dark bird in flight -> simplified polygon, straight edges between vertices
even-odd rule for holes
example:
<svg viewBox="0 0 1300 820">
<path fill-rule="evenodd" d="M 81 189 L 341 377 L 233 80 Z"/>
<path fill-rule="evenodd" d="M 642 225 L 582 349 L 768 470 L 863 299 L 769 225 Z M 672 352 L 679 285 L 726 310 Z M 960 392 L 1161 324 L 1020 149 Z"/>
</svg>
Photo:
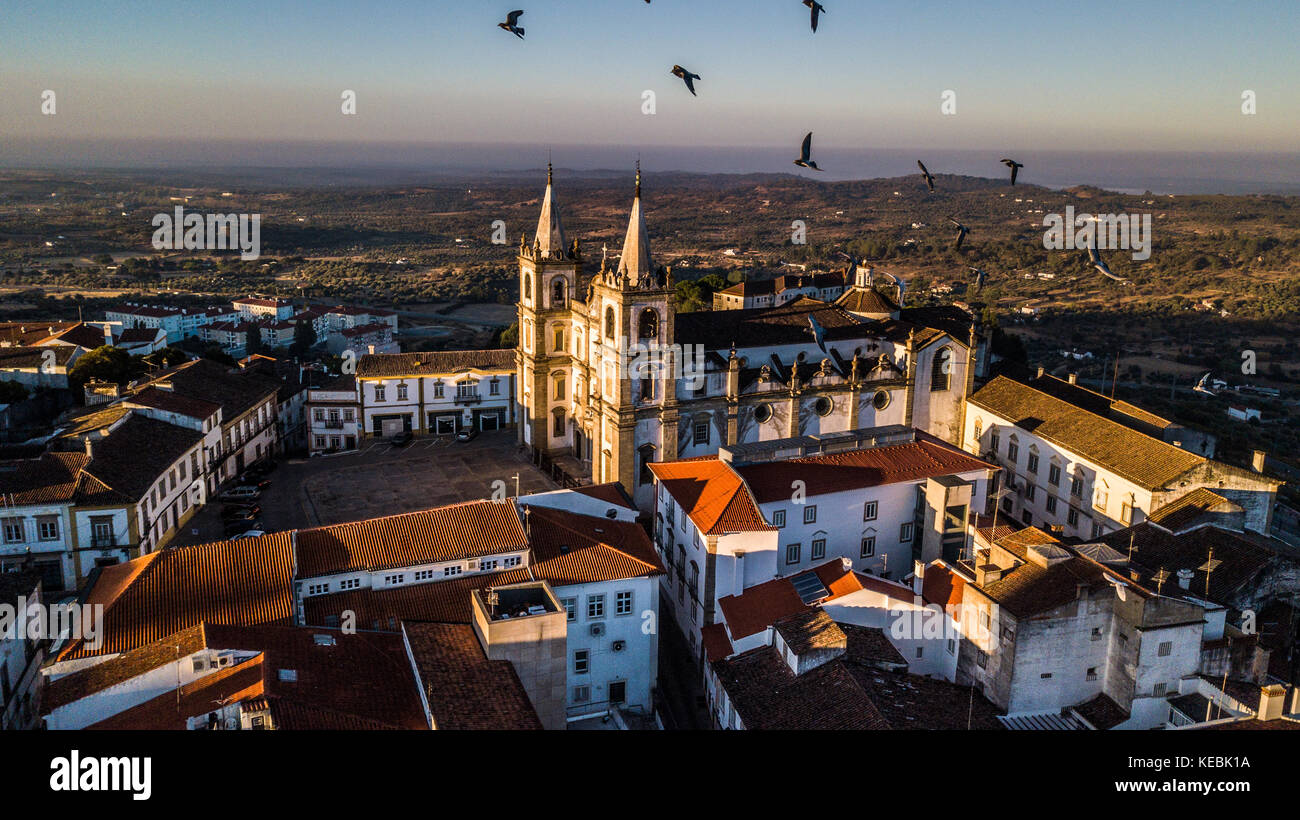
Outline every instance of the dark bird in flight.
<svg viewBox="0 0 1300 820">
<path fill-rule="evenodd" d="M 817 163 L 810 158 L 811 148 L 812 132 L 808 132 L 802 144 L 801 153 L 801 157 L 792 163 L 798 166 L 820 171 L 823 170 L 818 167 Z"/>
<path fill-rule="evenodd" d="M 976 289 L 981 291 L 986 277 L 986 273 L 979 268 L 968 266 L 969 270 L 973 272 L 972 275 L 976 280 Z"/>
<path fill-rule="evenodd" d="M 954 247 L 956 250 L 960 250 L 963 240 L 970 230 L 965 226 L 949 216 L 948 221 L 957 228 L 958 232 L 956 238 Z"/>
<path fill-rule="evenodd" d="M 1011 184 L 1014 186 L 1016 182 L 1018 169 L 1022 168 L 1024 165 L 1008 158 L 1004 158 L 999 161 L 1009 167 L 1011 171 Z"/>
<path fill-rule="evenodd" d="M 803 0 L 803 5 L 811 9 L 811 27 L 814 34 L 817 30 L 820 13 L 825 12 L 825 8 L 815 0 Z"/>
<path fill-rule="evenodd" d="M 935 179 L 922 162 L 918 159 L 917 164 L 921 171 L 923 177 L 928 185 L 929 191 L 934 192 L 935 190 Z"/>
<path fill-rule="evenodd" d="M 860 260 L 856 257 L 843 251 L 837 251 L 837 255 L 848 262 L 845 278 L 846 284 L 852 283 L 855 279 L 857 269 L 861 264 Z"/>
<path fill-rule="evenodd" d="M 1126 286 L 1134 284 L 1129 280 L 1112 273 L 1104 260 L 1102 260 L 1096 248 L 1092 246 L 1087 248 L 1090 261 L 1094 268 L 1107 277 Z"/>
<path fill-rule="evenodd" d="M 498 27 L 514 34 L 522 40 L 525 35 L 525 29 L 516 25 L 518 20 L 524 12 L 523 10 L 515 10 L 508 13 L 506 21 L 498 24 Z"/>
<path fill-rule="evenodd" d="M 679 65 L 674 65 L 671 72 L 675 76 L 679 77 L 685 82 L 686 86 L 693 96 L 697 96 L 693 82 L 694 81 L 702 78 L 698 75 L 690 72 Z"/>
<path fill-rule="evenodd" d="M 1218 395 L 1209 387 L 1209 383 L 1211 372 L 1206 372 L 1200 379 L 1193 389 L 1195 392 L 1199 392 L 1211 395 Z"/>
</svg>

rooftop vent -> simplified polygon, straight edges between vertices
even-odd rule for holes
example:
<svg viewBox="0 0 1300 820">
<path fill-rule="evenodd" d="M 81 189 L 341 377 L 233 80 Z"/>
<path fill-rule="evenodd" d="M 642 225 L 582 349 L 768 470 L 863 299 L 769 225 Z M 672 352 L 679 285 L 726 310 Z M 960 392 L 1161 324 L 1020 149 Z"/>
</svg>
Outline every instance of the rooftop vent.
<svg viewBox="0 0 1300 820">
<path fill-rule="evenodd" d="M 314 642 L 317 646 L 336 646 L 336 641 L 333 635 L 326 634 L 316 634 L 313 636 Z"/>
<path fill-rule="evenodd" d="M 278 672 L 278 679 L 282 682 L 297 682 L 298 678 L 297 670 L 293 669 L 280 669 Z"/>
</svg>

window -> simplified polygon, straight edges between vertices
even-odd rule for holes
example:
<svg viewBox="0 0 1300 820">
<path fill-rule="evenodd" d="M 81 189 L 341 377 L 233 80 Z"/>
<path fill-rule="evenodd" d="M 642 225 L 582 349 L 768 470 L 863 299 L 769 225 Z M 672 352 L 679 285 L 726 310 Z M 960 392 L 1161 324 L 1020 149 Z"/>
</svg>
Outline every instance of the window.
<svg viewBox="0 0 1300 820">
<path fill-rule="evenodd" d="M 503 568 L 512 568 L 520 565 L 522 561 L 521 557 L 517 556 L 503 558 Z"/>
<path fill-rule="evenodd" d="M 589 650 L 576 650 L 573 655 L 574 669 L 574 674 L 587 674 L 589 671 Z"/>
<path fill-rule="evenodd" d="M 1035 499 L 1036 491 L 1036 485 L 1026 482 L 1025 489 L 1025 497 L 1026 501 L 1032 501 Z"/>
<path fill-rule="evenodd" d="M 308 593 L 311 595 L 318 595 L 328 593 L 329 589 L 329 583 L 322 583 L 318 584 L 308 584 Z"/>
<path fill-rule="evenodd" d="M 494 396 L 498 396 L 500 392 L 500 382 L 498 379 L 494 379 L 489 382 L 489 395 Z"/>
<path fill-rule="evenodd" d="M 913 539 L 913 524 L 909 522 L 901 525 L 899 538 L 901 543 L 910 543 Z"/>
<path fill-rule="evenodd" d="M 788 565 L 798 563 L 800 559 L 801 547 L 799 543 L 788 544 L 786 548 L 786 558 L 785 563 Z"/>
<path fill-rule="evenodd" d="M 37 516 L 38 538 L 42 541 L 52 541 L 59 539 L 59 522 L 57 516 Z"/>
<path fill-rule="evenodd" d="M 325 410 L 318 408 L 314 410 L 314 420 L 317 422 L 325 422 Z"/>
<path fill-rule="evenodd" d="M 1049 494 L 1046 498 L 1045 504 L 1047 512 L 1050 514 L 1056 514 L 1058 506 L 1057 498 L 1054 496 Z"/>
<path fill-rule="evenodd" d="M 428 581 L 434 579 L 434 570 L 420 570 L 414 572 L 414 581 Z"/>
<path fill-rule="evenodd" d="M 878 515 L 878 501 L 869 501 L 864 504 L 864 509 L 863 520 L 868 521 L 875 520 Z"/>
<path fill-rule="evenodd" d="M 1017 439 L 1013 436 L 1008 445 L 1007 457 L 1009 461 L 1013 463 L 1017 462 L 1019 447 Z"/>
<path fill-rule="evenodd" d="M 1171 655 L 1172 651 L 1172 642 L 1168 641 L 1160 643 L 1158 647 L 1158 657 L 1167 657 Z"/>
<path fill-rule="evenodd" d="M 385 385 L 376 385 L 374 389 L 374 400 L 377 402 L 383 402 L 386 400 L 385 395 Z"/>
<path fill-rule="evenodd" d="M 771 419 L 773 412 L 770 404 L 759 404 L 754 411 L 754 420 L 760 424 L 765 423 Z"/>
<path fill-rule="evenodd" d="M 947 651 L 950 655 L 955 653 L 955 639 L 949 638 L 947 641 Z"/>
<path fill-rule="evenodd" d="M 555 278 L 552 283 L 552 292 L 551 297 L 552 303 L 552 307 L 563 307 L 566 301 L 566 281 L 562 278 Z"/>
<path fill-rule="evenodd" d="M 659 319 L 658 314 L 654 309 L 647 308 L 641 312 L 639 320 L 638 334 L 640 339 L 655 339 L 658 337 Z"/>
<path fill-rule="evenodd" d="M 937 352 L 934 358 L 931 375 L 931 391 L 943 391 L 948 390 L 950 386 L 952 365 L 952 350 L 948 347 L 944 347 Z"/>
<path fill-rule="evenodd" d="M 1081 498 L 1083 493 L 1083 479 L 1079 476 L 1073 476 L 1071 482 L 1071 495 L 1077 498 Z"/>
<path fill-rule="evenodd" d="M 1035 475 L 1038 473 L 1039 463 L 1039 455 L 1035 452 L 1031 451 L 1028 456 L 1027 472 Z"/>
<path fill-rule="evenodd" d="M 823 537 L 822 539 L 814 539 L 811 543 L 811 557 L 813 561 L 824 559 L 826 552 L 826 541 Z"/>
<path fill-rule="evenodd" d="M 340 582 L 340 589 L 343 590 L 355 589 L 360 587 L 360 580 L 355 578 L 350 579 L 346 579 Z"/>
<path fill-rule="evenodd" d="M 1049 465 L 1048 482 L 1051 486 L 1055 487 L 1059 486 L 1061 477 L 1061 467 L 1057 464 L 1054 463 Z"/>
<path fill-rule="evenodd" d="M 1087 669 L 1086 676 L 1086 681 L 1093 681 L 1097 680 L 1098 676 L 1096 667 L 1091 667 Z"/>
<path fill-rule="evenodd" d="M 804 507 L 803 518 L 804 523 L 807 524 L 816 523 L 817 511 L 816 505 L 808 505 Z"/>
<path fill-rule="evenodd" d="M 560 401 L 566 400 L 566 381 L 563 375 L 558 375 L 554 377 L 554 399 Z"/>
<path fill-rule="evenodd" d="M 409 396 L 409 388 L 407 384 L 404 383 L 397 385 L 397 401 L 407 401 Z"/>
<path fill-rule="evenodd" d="M 786 514 L 785 510 L 777 510 L 773 512 L 772 523 L 773 527 L 782 528 L 786 525 Z"/>
<path fill-rule="evenodd" d="M 1099 486 L 1095 489 L 1094 498 L 1094 507 L 1100 511 L 1105 511 L 1108 501 L 1108 490 L 1103 486 Z"/>
<path fill-rule="evenodd" d="M 404 583 L 404 574 L 396 574 L 392 575 L 385 576 L 385 585 L 396 585 Z"/>
<path fill-rule="evenodd" d="M 655 447 L 651 444 L 646 444 L 638 448 L 638 454 L 640 465 L 638 476 L 638 483 L 644 485 L 653 483 L 653 474 L 649 467 L 654 461 Z"/>
<path fill-rule="evenodd" d="M 1091 539 L 1099 539 L 1104 533 L 1104 527 L 1099 523 L 1093 522 L 1091 530 Z"/>
<path fill-rule="evenodd" d="M 621 591 L 616 593 L 616 615 L 630 615 L 633 611 L 633 591 Z"/>
<path fill-rule="evenodd" d="M 568 597 L 566 598 L 561 598 L 560 601 L 567 614 L 567 622 L 575 622 L 577 617 L 576 612 L 577 599 L 573 597 Z"/>
<path fill-rule="evenodd" d="M 916 651 L 915 658 L 919 659 L 923 658 L 923 646 L 917 646 Z"/>
<path fill-rule="evenodd" d="M 602 594 L 588 596 L 587 603 L 587 617 L 591 619 L 603 618 L 605 611 L 605 596 Z"/>
<path fill-rule="evenodd" d="M 585 685 L 573 687 L 573 701 L 576 703 L 587 703 L 590 699 L 590 687 Z"/>
<path fill-rule="evenodd" d="M 1121 522 L 1126 525 L 1130 525 L 1132 522 L 1133 514 L 1133 500 L 1132 496 L 1130 496 L 1124 500 L 1121 507 Z"/>
<path fill-rule="evenodd" d="M 443 382 L 438 381 L 433 384 L 434 398 L 441 399 L 445 397 L 445 386 Z"/>
<path fill-rule="evenodd" d="M 1052 673 L 1044 673 L 1040 674 L 1040 679 L 1044 679 L 1044 680 L 1053 678 L 1052 677 Z"/>
<path fill-rule="evenodd" d="M 999 451 L 1000 445 L 1000 437 L 998 432 L 995 427 L 991 434 L 991 452 L 996 455 Z"/>
<path fill-rule="evenodd" d="M 23 518 L 12 517 L 3 519 L 3 538 L 6 543 L 15 543 L 24 541 L 24 533 Z"/>
<path fill-rule="evenodd" d="M 464 568 L 460 565 L 455 565 L 444 568 L 444 577 L 450 577 L 462 574 Z"/>
<path fill-rule="evenodd" d="M 1079 510 L 1072 506 L 1071 506 L 1067 513 L 1067 523 L 1072 527 L 1077 527 L 1079 522 Z"/>
<path fill-rule="evenodd" d="M 696 445 L 705 445 L 709 444 L 709 421 L 698 421 L 694 424 L 693 435 L 693 443 Z"/>
<path fill-rule="evenodd" d="M 1030 510 L 1027 509 L 1022 512 L 1022 520 L 1025 525 L 1028 526 L 1032 525 L 1033 520 L 1033 516 Z"/>
<path fill-rule="evenodd" d="M 613 340 L 616 334 L 615 327 L 615 312 L 612 306 L 606 308 L 604 326 L 605 338 Z"/>
<path fill-rule="evenodd" d="M 863 537 L 861 543 L 861 550 L 860 557 L 865 558 L 873 557 L 875 553 L 875 543 L 876 539 L 874 535 Z"/>
<path fill-rule="evenodd" d="M 565 433 L 565 412 L 561 409 L 556 409 L 553 414 L 553 437 L 560 438 L 564 437 Z"/>
<path fill-rule="evenodd" d="M 1165 695 L 1167 690 L 1167 684 L 1163 682 L 1155 684 L 1153 688 L 1153 695 L 1157 697 L 1161 697 Z"/>
</svg>

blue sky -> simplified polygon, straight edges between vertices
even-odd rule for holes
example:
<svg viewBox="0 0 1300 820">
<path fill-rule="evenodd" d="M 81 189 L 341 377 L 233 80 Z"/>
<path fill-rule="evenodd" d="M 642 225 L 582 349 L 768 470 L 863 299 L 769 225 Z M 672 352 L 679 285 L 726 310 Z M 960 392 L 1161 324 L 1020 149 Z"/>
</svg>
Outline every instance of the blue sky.
<svg viewBox="0 0 1300 820">
<path fill-rule="evenodd" d="M 822 0 L 828 11 L 815 35 L 800 0 L 460 0 L 299 1 L 6 0 L 0 7 L 0 136 L 48 138 L 118 138 L 479 142 L 664 146 L 795 145 L 806 130 L 816 131 L 819 145 L 834 148 L 891 147 L 1227 151 L 1300 150 L 1300 17 L 1294 0 L 1178 0 L 1065 2 Z M 527 40 L 520 41 L 494 26 L 513 7 L 523 7 Z M 676 62 L 702 75 L 696 99 L 667 71 Z M 59 93 L 56 117 L 39 115 L 39 93 L 48 87 Z M 340 115 L 341 90 L 358 92 L 358 116 Z M 947 88 L 957 92 L 957 115 L 940 115 L 940 94 Z M 1259 95 L 1256 117 L 1239 113 L 1244 88 Z M 656 91 L 657 114 L 641 114 L 641 94 Z"/>
</svg>

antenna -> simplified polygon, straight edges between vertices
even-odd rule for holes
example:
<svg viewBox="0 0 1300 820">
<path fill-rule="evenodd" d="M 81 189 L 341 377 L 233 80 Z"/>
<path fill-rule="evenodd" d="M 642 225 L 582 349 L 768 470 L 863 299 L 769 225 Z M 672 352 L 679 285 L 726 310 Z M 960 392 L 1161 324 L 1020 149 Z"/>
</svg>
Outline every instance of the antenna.
<svg viewBox="0 0 1300 820">
<path fill-rule="evenodd" d="M 1197 569 L 1206 573 L 1206 596 L 1209 596 L 1210 575 L 1216 568 L 1224 562 L 1213 558 L 1213 547 L 1210 547 L 1208 554 L 1207 561 Z"/>
<path fill-rule="evenodd" d="M 485 600 L 489 608 L 489 615 L 490 619 L 495 618 L 495 609 L 499 601 L 499 596 L 494 587 L 488 586 L 485 591 Z"/>
</svg>

